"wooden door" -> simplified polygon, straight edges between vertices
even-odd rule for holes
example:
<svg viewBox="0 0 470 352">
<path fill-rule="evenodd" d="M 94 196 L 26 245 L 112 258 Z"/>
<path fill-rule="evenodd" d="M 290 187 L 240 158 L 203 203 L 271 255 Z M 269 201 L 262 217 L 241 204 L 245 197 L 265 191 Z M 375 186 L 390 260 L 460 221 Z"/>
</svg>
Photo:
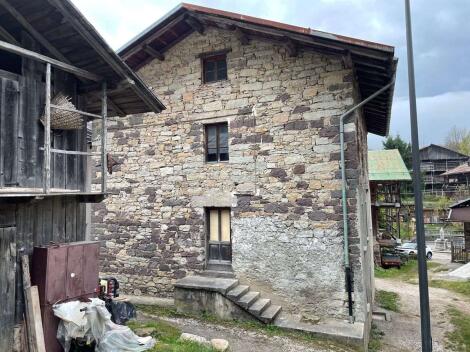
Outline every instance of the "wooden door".
<svg viewBox="0 0 470 352">
<path fill-rule="evenodd" d="M 230 208 L 211 208 L 207 210 L 208 234 L 208 258 L 209 264 L 227 264 L 231 263 L 232 256 L 231 243 Z"/>
</svg>

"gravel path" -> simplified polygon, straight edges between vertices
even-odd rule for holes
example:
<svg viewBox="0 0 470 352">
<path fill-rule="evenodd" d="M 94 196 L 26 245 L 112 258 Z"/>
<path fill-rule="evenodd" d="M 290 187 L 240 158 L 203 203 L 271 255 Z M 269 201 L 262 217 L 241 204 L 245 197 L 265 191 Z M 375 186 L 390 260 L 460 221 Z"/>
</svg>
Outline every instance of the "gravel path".
<svg viewBox="0 0 470 352">
<path fill-rule="evenodd" d="M 232 352 L 348 352 L 353 350 L 343 349 L 323 341 L 320 347 L 316 342 L 304 342 L 282 336 L 269 336 L 261 332 L 252 330 L 248 330 L 237 327 L 229 327 L 212 324 L 194 319 L 168 318 L 160 318 L 145 314 L 138 319 L 158 319 L 166 321 L 176 326 L 185 332 L 202 336 L 208 339 L 217 338 L 222 338 L 227 340 L 230 344 Z"/>
<path fill-rule="evenodd" d="M 394 292 L 400 295 L 400 313 L 391 312 L 392 322 L 378 321 L 375 323 L 385 334 L 383 341 L 383 352 L 408 351 L 420 351 L 420 329 L 419 306 L 419 286 L 398 281 L 375 278 L 376 289 Z M 444 289 L 434 288 L 430 287 L 429 290 L 433 344 L 433 351 L 438 352 L 450 352 L 445 347 L 444 343 L 445 339 L 444 336 L 446 332 L 452 330 L 452 326 L 449 321 L 447 310 L 449 306 L 453 306 L 470 315 L 470 299 Z"/>
</svg>

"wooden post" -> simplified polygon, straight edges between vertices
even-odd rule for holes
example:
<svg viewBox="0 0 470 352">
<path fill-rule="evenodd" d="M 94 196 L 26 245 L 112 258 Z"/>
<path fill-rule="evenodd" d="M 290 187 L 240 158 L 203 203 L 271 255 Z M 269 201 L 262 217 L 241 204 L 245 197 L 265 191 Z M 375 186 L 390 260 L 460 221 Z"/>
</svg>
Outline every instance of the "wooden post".
<svg viewBox="0 0 470 352">
<path fill-rule="evenodd" d="M 451 262 L 454 262 L 454 245 L 452 239 L 451 242 Z"/>
<path fill-rule="evenodd" d="M 51 64 L 47 62 L 46 67 L 46 83 L 45 106 L 45 114 L 44 123 L 45 127 L 44 134 L 44 149 L 43 182 L 44 193 L 46 194 L 49 193 L 50 183 L 50 162 L 51 158 L 50 145 L 50 124 L 51 102 Z"/>
<path fill-rule="evenodd" d="M 22 255 L 23 286 L 25 298 L 25 306 L 28 343 L 30 352 L 46 352 L 45 345 L 41 314 L 38 290 L 38 286 L 31 286 L 29 263 L 29 259 L 27 255 Z"/>
<path fill-rule="evenodd" d="M 101 192 L 104 193 L 106 192 L 107 174 L 107 159 L 106 155 L 107 151 L 107 91 L 106 82 L 102 82 L 102 128 L 101 135 L 102 139 L 101 152 L 102 174 Z"/>
</svg>

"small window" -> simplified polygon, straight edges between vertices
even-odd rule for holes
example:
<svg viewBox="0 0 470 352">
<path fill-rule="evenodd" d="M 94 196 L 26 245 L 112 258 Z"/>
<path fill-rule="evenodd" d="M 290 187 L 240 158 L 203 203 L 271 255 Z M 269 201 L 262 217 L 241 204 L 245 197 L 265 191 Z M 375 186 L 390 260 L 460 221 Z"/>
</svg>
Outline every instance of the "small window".
<svg viewBox="0 0 470 352">
<path fill-rule="evenodd" d="M 209 162 L 229 161 L 228 140 L 228 123 L 222 123 L 206 125 L 205 131 L 206 135 L 206 161 Z"/>
<path fill-rule="evenodd" d="M 227 69 L 226 54 L 211 56 L 202 59 L 203 61 L 203 77 L 204 83 L 214 82 L 227 79 Z"/>
</svg>

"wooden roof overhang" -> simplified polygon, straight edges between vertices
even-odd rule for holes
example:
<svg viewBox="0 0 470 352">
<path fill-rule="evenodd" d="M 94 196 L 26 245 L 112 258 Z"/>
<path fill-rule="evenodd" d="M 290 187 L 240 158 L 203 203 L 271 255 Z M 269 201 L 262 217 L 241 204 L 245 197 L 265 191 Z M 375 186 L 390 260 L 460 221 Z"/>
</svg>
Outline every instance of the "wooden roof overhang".
<svg viewBox="0 0 470 352">
<path fill-rule="evenodd" d="M 397 60 L 394 56 L 394 48 L 390 46 L 347 37 L 267 20 L 190 4 L 182 3 L 118 50 L 118 53 L 130 67 L 136 70 L 142 67 L 155 58 L 165 60 L 165 52 L 170 48 L 194 32 L 204 34 L 205 28 L 209 26 L 234 31 L 240 40 L 242 44 L 247 44 L 251 37 L 263 38 L 280 43 L 286 46 L 290 55 L 295 56 L 298 50 L 312 50 L 332 55 L 339 55 L 343 57 L 347 65 L 353 68 L 359 87 L 362 99 L 366 98 L 395 79 Z M 394 84 L 391 87 L 365 105 L 363 109 L 368 131 L 372 133 L 384 136 L 388 134 Z"/>
<path fill-rule="evenodd" d="M 450 206 L 450 210 L 448 219 L 451 221 L 455 221 L 470 222 L 470 198 L 463 200 Z"/>
<path fill-rule="evenodd" d="M 16 46 L 21 46 L 21 32 L 25 30 L 40 46 L 39 53 L 91 73 L 97 77 L 101 77 L 108 85 L 108 112 L 110 116 L 162 111 L 165 107 L 139 77 L 122 60 L 111 48 L 73 4 L 68 0 L 0 0 L 0 40 Z M 101 111 L 101 83 L 87 80 L 82 77 L 78 85 L 78 91 L 85 99 L 84 110 L 98 115 Z"/>
</svg>

